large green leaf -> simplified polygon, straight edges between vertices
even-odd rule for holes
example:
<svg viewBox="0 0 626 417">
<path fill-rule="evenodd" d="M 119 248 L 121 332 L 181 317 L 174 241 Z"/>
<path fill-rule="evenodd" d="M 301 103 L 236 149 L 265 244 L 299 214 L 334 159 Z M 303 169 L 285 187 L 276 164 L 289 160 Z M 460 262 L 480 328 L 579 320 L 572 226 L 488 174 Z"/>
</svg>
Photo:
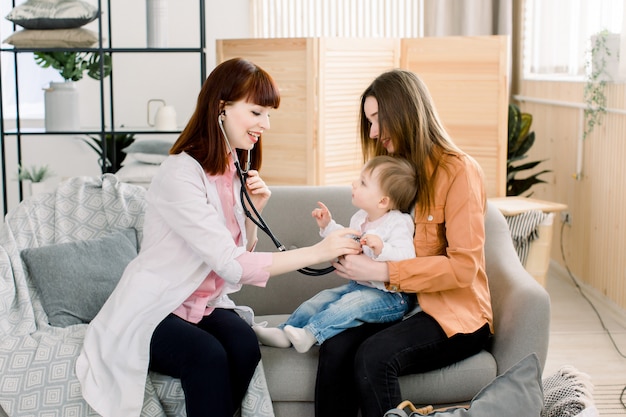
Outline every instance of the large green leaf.
<svg viewBox="0 0 626 417">
<path fill-rule="evenodd" d="M 95 136 L 87 135 L 87 138 L 81 137 L 79 138 L 98 154 L 99 158 L 99 162 L 102 168 L 104 160 L 104 166 L 102 169 L 102 173 L 115 173 L 121 168 L 121 164 L 125 156 L 123 149 L 133 143 L 135 139 L 133 133 L 116 133 L 115 135 L 105 134 L 103 140 L 101 136 Z M 106 162 L 104 159 L 105 151 L 106 149 Z"/>
<path fill-rule="evenodd" d="M 507 196 L 520 195 L 534 185 L 547 182 L 537 177 L 551 170 L 545 170 L 534 174 L 524 179 L 519 179 L 515 176 L 523 171 L 534 169 L 545 160 L 530 162 L 518 165 L 512 164 L 527 158 L 527 154 L 535 142 L 535 133 L 530 131 L 533 119 L 531 114 L 521 112 L 517 105 L 509 103 L 508 134 L 507 165 Z"/>
<path fill-rule="evenodd" d="M 91 52 L 58 51 L 34 52 L 35 63 L 44 68 L 52 67 L 57 70 L 64 80 L 70 81 L 78 81 L 82 79 L 85 72 L 92 78 L 99 80 L 111 74 L 112 68 L 112 60 L 110 54 L 102 54 Z M 102 72 L 100 65 L 102 60 Z"/>
</svg>

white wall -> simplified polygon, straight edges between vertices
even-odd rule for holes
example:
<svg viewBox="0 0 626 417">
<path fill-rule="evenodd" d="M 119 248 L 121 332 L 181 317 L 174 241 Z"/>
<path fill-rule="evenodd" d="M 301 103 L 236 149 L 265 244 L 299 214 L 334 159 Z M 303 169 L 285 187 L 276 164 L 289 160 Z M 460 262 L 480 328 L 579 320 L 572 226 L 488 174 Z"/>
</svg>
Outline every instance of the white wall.
<svg viewBox="0 0 626 417">
<path fill-rule="evenodd" d="M 158 54 L 144 54 L 116 53 L 113 57 L 113 82 L 116 129 L 122 126 L 143 129 L 147 128 L 147 103 L 149 99 L 158 98 L 175 107 L 179 126 L 183 127 L 194 109 L 197 96 L 201 86 L 199 59 L 197 54 L 162 53 Z M 100 170 L 95 152 L 76 137 L 51 136 L 31 137 L 22 137 L 22 158 L 24 166 L 48 164 L 57 176 L 48 184 L 51 188 L 63 178 L 80 175 L 100 175 Z M 215 39 L 244 38 L 251 36 L 249 0 L 206 0 L 206 50 L 207 76 L 215 65 Z M 112 43 L 115 48 L 142 48 L 146 46 L 145 1 L 111 0 Z M 168 47 L 199 47 L 199 5 L 197 0 L 168 0 Z M 78 83 L 81 100 L 81 127 L 98 127 L 100 123 L 100 86 L 98 82 L 87 77 Z M 9 199 L 9 209 L 17 203 L 17 183 L 14 179 L 17 168 L 17 155 L 15 137 L 8 137 L 6 142 L 7 158 L 6 164 Z M 40 118 L 22 121 L 22 126 L 42 127 L 44 121 Z M 40 70 L 50 72 L 49 80 L 60 80 L 54 70 Z M 165 138 L 175 141 L 176 136 L 153 135 L 152 137 Z M 15 125 L 14 120 L 6 120 L 6 127 L 10 129 Z M 92 30 L 98 30 L 95 22 L 86 27 Z M 103 17 L 104 25 L 109 17 L 106 13 Z M 150 135 L 137 138 L 147 139 Z"/>
</svg>

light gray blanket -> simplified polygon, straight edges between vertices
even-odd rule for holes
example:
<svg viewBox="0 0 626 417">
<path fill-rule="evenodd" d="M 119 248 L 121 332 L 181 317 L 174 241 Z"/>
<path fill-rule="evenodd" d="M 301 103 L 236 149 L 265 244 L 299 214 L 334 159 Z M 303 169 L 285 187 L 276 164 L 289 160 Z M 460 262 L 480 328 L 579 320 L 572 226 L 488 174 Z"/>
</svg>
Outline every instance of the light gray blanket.
<svg viewBox="0 0 626 417">
<path fill-rule="evenodd" d="M 119 182 L 115 176 L 106 174 L 101 177 L 76 177 L 61 183 L 55 192 L 38 195 L 22 202 L 7 214 L 0 233 L 0 404 L 9 417 L 84 417 L 97 415 L 82 398 L 80 384 L 75 375 L 74 364 L 80 352 L 86 325 L 75 325 L 64 328 L 50 327 L 37 290 L 30 279 L 20 257 L 21 249 L 100 237 L 116 229 L 134 227 L 140 239 L 142 233 L 145 189 Z M 179 380 L 151 372 L 147 378 L 142 416 L 161 417 L 185 416 L 184 397 Z M 242 406 L 241 413 L 243 417 L 274 416 L 262 366 L 260 363 Z"/>
</svg>

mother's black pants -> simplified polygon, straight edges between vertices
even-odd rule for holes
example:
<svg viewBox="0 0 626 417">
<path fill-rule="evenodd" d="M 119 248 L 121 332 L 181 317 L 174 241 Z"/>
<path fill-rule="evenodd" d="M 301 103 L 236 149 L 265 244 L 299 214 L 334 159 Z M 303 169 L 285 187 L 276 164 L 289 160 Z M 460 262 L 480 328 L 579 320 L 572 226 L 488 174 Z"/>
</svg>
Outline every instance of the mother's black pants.
<svg viewBox="0 0 626 417">
<path fill-rule="evenodd" d="M 379 417 L 403 401 L 398 378 L 403 375 L 421 373 L 440 368 L 459 361 L 477 353 L 485 347 L 490 337 L 490 330 L 487 324 L 475 332 L 448 337 L 438 323 L 423 311 L 403 321 L 389 324 L 367 324 L 347 330 L 323 343 L 320 350 L 315 398 L 315 416 L 320 417 L 334 416 L 356 417 L 359 407 L 363 417 Z"/>
</svg>

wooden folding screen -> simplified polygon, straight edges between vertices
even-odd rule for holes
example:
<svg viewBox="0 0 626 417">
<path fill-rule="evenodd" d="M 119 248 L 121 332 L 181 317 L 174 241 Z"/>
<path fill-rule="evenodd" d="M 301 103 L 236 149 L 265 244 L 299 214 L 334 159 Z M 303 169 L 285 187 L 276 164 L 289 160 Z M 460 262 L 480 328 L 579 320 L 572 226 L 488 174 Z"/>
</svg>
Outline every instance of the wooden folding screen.
<svg viewBox="0 0 626 417">
<path fill-rule="evenodd" d="M 235 57 L 247 58 L 264 68 L 275 78 L 281 90 L 281 107 L 272 113 L 270 130 L 263 134 L 264 148 L 263 178 L 270 184 L 307 185 L 329 185 L 348 184 L 359 175 L 362 160 L 357 130 L 360 94 L 378 74 L 393 68 L 402 67 L 418 73 L 427 83 L 447 127 L 456 143 L 476 158 L 486 172 L 488 196 L 501 196 L 505 195 L 506 171 L 506 131 L 508 99 L 506 38 L 499 36 L 490 37 L 395 39 L 329 38 L 292 38 L 216 40 L 217 63 Z"/>
</svg>

